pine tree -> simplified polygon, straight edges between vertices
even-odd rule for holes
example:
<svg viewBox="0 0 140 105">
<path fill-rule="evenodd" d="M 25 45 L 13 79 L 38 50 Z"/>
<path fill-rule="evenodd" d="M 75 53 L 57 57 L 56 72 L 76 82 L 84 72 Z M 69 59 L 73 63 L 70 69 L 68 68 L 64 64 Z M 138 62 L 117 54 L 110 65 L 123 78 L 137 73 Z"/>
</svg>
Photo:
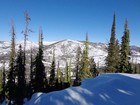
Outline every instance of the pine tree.
<svg viewBox="0 0 140 105">
<path fill-rule="evenodd" d="M 91 58 L 90 63 L 90 72 L 91 72 L 93 77 L 94 77 L 98 76 L 98 72 L 96 66 L 96 62 L 95 64 L 94 58 Z"/>
<path fill-rule="evenodd" d="M 68 83 L 68 68 L 69 70 L 67 59 L 66 61 L 65 69 L 64 82 L 67 83 Z"/>
<path fill-rule="evenodd" d="M 120 68 L 120 72 L 130 73 L 131 72 L 130 68 L 129 59 L 129 51 L 130 53 L 129 48 L 129 43 L 130 41 L 129 36 L 130 38 L 129 34 L 128 23 L 127 18 L 125 23 L 124 30 L 124 35 L 122 36 L 121 49 L 121 54 L 120 58 L 121 56 Z"/>
<path fill-rule="evenodd" d="M 25 96 L 26 82 L 25 78 L 25 74 L 24 59 L 24 51 L 23 53 L 22 48 L 20 44 L 18 53 L 15 64 L 15 69 L 17 80 L 17 84 L 15 94 L 16 92 L 15 97 L 16 95 L 15 100 L 17 105 L 23 105 L 23 100 Z"/>
<path fill-rule="evenodd" d="M 34 86 L 35 92 L 43 92 L 45 87 L 46 78 L 45 73 L 45 67 L 42 61 L 43 59 L 43 38 L 42 34 L 43 36 L 42 31 L 40 27 L 39 34 L 39 50 L 35 58 L 34 65 L 34 71 L 35 75 L 34 82 Z"/>
<path fill-rule="evenodd" d="M 69 77 L 70 79 L 69 74 L 69 67 L 67 59 L 66 62 L 64 74 L 64 82 L 63 87 L 64 89 L 69 87 L 70 85 Z"/>
<path fill-rule="evenodd" d="M 116 61 L 115 65 L 116 71 L 114 72 L 118 72 L 120 68 L 120 47 L 119 42 L 120 41 L 116 40 L 115 47 L 115 63 Z"/>
<path fill-rule="evenodd" d="M 110 42 L 108 46 L 108 54 L 106 58 L 106 71 L 109 72 L 115 72 L 116 70 L 116 57 L 115 59 L 116 51 L 115 53 L 116 47 L 116 15 L 114 14 L 112 27 L 111 31 L 111 35 Z"/>
<path fill-rule="evenodd" d="M 138 67 L 137 69 L 137 64 L 133 64 L 134 66 L 134 74 L 137 74 L 138 69 L 137 71 Z"/>
<path fill-rule="evenodd" d="M 3 63 L 3 67 L 1 72 L 0 70 L 0 93 L 1 99 L 0 97 L 0 102 L 3 102 L 5 98 L 5 84 L 6 80 L 5 71 L 5 60 Z"/>
<path fill-rule="evenodd" d="M 32 46 L 31 46 L 30 59 L 30 79 L 28 87 L 29 91 L 29 96 L 30 98 L 34 91 L 34 84 L 32 83 L 34 83 L 33 79 L 34 81 L 33 75 L 34 77 L 33 66 L 33 55 Z"/>
<path fill-rule="evenodd" d="M 50 76 L 49 82 L 50 86 L 55 86 L 55 81 L 56 83 L 55 78 L 55 68 L 56 70 L 55 66 L 56 68 L 55 59 L 55 51 L 53 49 L 53 56 L 52 63 L 51 67 Z"/>
<path fill-rule="evenodd" d="M 0 94 L 2 94 L 2 89 L 3 91 L 2 86 L 2 70 L 0 70 Z"/>
<path fill-rule="evenodd" d="M 58 60 L 57 71 L 56 80 L 55 87 L 56 89 L 54 90 L 61 90 L 62 88 L 62 83 L 63 81 L 61 75 L 61 70 L 59 66 L 59 62 Z"/>
<path fill-rule="evenodd" d="M 9 68 L 7 80 L 6 89 L 6 95 L 9 101 L 9 104 L 11 105 L 12 104 L 11 101 L 13 100 L 14 102 L 15 96 L 15 74 L 14 69 L 15 55 L 15 31 L 13 23 L 12 22 L 11 31 L 12 37 L 11 44 L 10 59 L 9 64 Z"/>
<path fill-rule="evenodd" d="M 76 67 L 75 65 L 76 69 L 75 77 L 76 75 L 74 82 L 74 84 L 75 86 L 80 84 L 79 69 L 80 71 L 80 61 L 81 53 L 81 49 L 82 48 L 78 47 L 76 57 Z"/>
<path fill-rule="evenodd" d="M 85 79 L 83 78 L 88 78 L 92 77 L 92 73 L 90 71 L 90 61 L 88 55 L 88 44 L 89 46 L 88 41 L 88 33 L 86 33 L 86 37 L 85 48 L 84 48 L 81 60 L 81 66 L 79 74 L 80 74 L 80 80 Z"/>
<path fill-rule="evenodd" d="M 61 80 L 61 71 L 59 66 L 59 62 L 58 60 L 57 72 L 57 79 L 58 83 L 59 83 L 63 82 Z"/>
<path fill-rule="evenodd" d="M 70 61 L 68 71 L 68 81 L 71 85 L 71 78 L 72 66 L 72 58 L 70 58 Z"/>
<path fill-rule="evenodd" d="M 5 67 L 5 61 L 3 64 L 3 68 L 2 75 L 3 73 L 2 78 L 2 82 L 3 94 L 5 98 L 5 87 L 6 83 L 4 82 L 6 82 L 6 78 Z"/>
<path fill-rule="evenodd" d="M 28 28 L 29 24 L 29 22 L 31 19 L 27 11 L 26 11 L 24 15 L 25 15 L 25 28 L 23 32 L 22 32 L 24 35 L 24 52 L 23 50 L 24 54 L 24 57 L 23 62 L 24 60 L 23 64 L 24 63 L 25 70 L 26 72 L 26 67 L 27 69 L 26 64 L 26 51 L 27 39 L 29 38 L 27 38 L 29 34 L 29 32 L 32 32 L 32 30 Z M 28 85 L 27 84 L 27 86 L 28 86 Z"/>
</svg>

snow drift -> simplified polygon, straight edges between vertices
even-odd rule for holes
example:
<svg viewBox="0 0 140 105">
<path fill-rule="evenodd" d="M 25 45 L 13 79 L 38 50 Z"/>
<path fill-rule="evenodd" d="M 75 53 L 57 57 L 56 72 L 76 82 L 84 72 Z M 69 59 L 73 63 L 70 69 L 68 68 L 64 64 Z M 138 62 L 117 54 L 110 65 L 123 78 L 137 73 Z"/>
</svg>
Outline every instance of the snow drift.
<svg viewBox="0 0 140 105">
<path fill-rule="evenodd" d="M 82 85 L 77 87 L 71 87 L 67 89 L 46 94 L 44 93 L 36 93 L 32 96 L 31 100 L 25 103 L 25 105 L 140 105 L 140 75 L 138 74 L 102 74 L 96 78 L 86 79 L 83 82 L 82 80 Z"/>
</svg>

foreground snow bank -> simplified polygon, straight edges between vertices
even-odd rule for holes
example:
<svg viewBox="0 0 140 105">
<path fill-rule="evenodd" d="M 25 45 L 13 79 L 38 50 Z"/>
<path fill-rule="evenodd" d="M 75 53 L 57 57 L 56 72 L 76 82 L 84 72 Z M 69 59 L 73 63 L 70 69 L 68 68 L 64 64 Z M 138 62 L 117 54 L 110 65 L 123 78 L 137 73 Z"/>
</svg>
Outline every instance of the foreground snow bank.
<svg viewBox="0 0 140 105">
<path fill-rule="evenodd" d="M 53 92 L 48 94 L 42 93 L 37 93 L 33 95 L 30 101 L 25 104 L 26 105 L 140 105 L 140 100 L 139 102 L 140 96 L 140 75 L 130 74 L 103 74 L 95 78 L 89 79 L 85 79 L 82 83 L 82 85 L 78 87 L 71 87 L 67 89 L 61 91 Z"/>
</svg>

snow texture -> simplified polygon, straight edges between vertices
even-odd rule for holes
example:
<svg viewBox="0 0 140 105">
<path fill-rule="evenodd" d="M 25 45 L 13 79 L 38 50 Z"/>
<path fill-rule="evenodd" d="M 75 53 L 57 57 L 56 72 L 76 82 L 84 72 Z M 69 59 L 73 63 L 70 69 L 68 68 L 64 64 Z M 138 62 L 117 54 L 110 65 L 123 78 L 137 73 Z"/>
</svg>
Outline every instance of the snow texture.
<svg viewBox="0 0 140 105">
<path fill-rule="evenodd" d="M 36 93 L 32 96 L 31 100 L 25 103 L 24 105 L 140 105 L 139 96 L 140 98 L 140 75 L 138 74 L 102 74 L 96 78 L 86 79 L 82 81 L 82 85 L 77 87 L 71 87 L 67 89 L 46 94 L 44 93 Z"/>
</svg>

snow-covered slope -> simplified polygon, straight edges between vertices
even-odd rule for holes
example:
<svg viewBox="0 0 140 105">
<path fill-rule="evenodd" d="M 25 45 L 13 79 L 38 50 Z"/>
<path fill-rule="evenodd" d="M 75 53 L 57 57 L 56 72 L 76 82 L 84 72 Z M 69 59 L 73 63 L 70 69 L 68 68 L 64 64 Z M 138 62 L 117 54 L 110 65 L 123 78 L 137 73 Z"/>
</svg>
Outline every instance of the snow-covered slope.
<svg viewBox="0 0 140 105">
<path fill-rule="evenodd" d="M 80 47 L 82 51 L 84 47 L 84 43 L 83 41 L 67 40 L 61 40 L 63 41 L 46 42 L 44 42 L 44 60 L 43 62 L 48 69 L 52 61 L 53 49 L 55 49 L 55 53 L 56 61 L 60 60 L 60 67 L 62 68 L 66 67 L 65 66 L 66 57 L 68 57 L 68 62 L 72 57 L 72 63 L 74 68 L 75 62 L 76 53 L 78 48 L 79 47 Z M 107 55 L 107 44 L 101 43 L 94 43 L 90 42 L 89 45 L 89 55 L 90 59 L 92 57 L 94 58 L 97 65 L 100 66 L 100 67 L 105 65 L 105 59 Z M 0 41 L 0 68 L 2 64 L 3 59 L 4 60 L 5 60 L 8 65 L 9 56 L 10 46 L 10 42 L 8 42 Z M 140 63 L 140 48 L 135 46 L 131 46 L 131 51 L 132 55 L 131 60 L 132 61 L 135 63 Z M 30 59 L 29 59 L 31 46 L 32 44 L 34 55 L 35 56 L 38 49 L 38 43 L 34 42 L 32 42 L 32 43 L 28 41 L 27 44 L 27 63 L 31 62 L 30 61 Z M 16 50 L 18 50 L 18 48 L 19 44 L 24 45 L 23 42 L 24 41 L 18 41 L 16 44 Z"/>
<path fill-rule="evenodd" d="M 44 93 L 36 93 L 32 96 L 31 100 L 25 103 L 25 105 L 140 105 L 140 82 L 140 75 L 138 74 L 102 74 L 96 78 L 88 79 L 84 79 L 86 80 L 82 81 L 82 85 L 78 87 L 71 87 L 67 89 L 46 94 Z"/>
</svg>

